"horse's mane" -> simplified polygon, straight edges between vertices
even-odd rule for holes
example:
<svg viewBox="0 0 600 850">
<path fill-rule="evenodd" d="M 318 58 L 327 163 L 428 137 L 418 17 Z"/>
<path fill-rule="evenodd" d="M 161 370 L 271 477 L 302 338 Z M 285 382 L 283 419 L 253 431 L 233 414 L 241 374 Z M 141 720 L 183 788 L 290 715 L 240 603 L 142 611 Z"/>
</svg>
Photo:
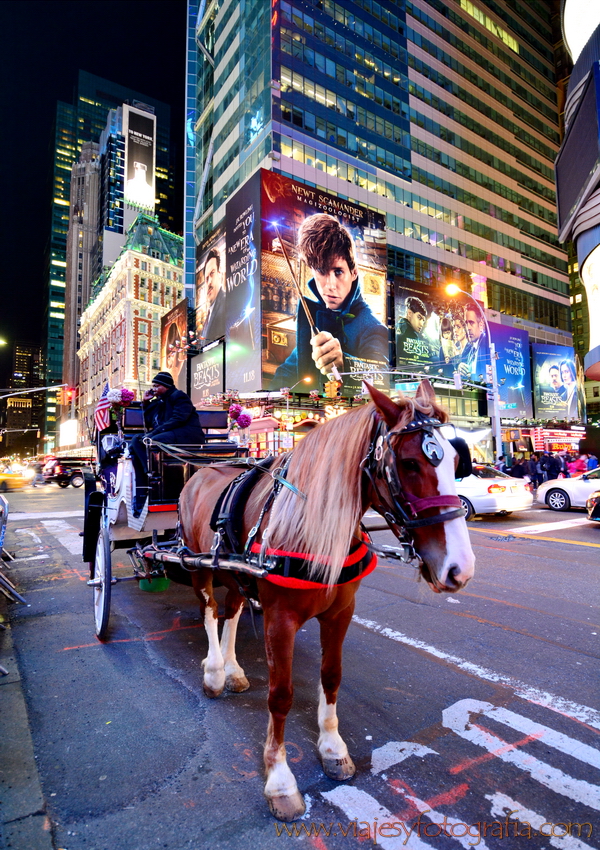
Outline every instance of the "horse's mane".
<svg viewBox="0 0 600 850">
<path fill-rule="evenodd" d="M 375 406 L 372 402 L 317 427 L 302 440 L 294 450 L 287 477 L 290 482 L 307 496 L 306 501 L 284 487 L 277 496 L 270 516 L 268 538 L 264 543 L 266 547 L 314 555 L 311 568 L 311 577 L 331 586 L 337 582 L 343 563 L 349 552 L 353 537 L 365 508 L 362 501 L 361 462 L 367 454 L 375 420 Z M 434 402 L 402 397 L 397 401 L 400 416 L 393 430 L 398 432 L 413 418 L 415 409 L 429 416 L 435 416 L 444 422 L 448 420 L 448 414 Z"/>
</svg>

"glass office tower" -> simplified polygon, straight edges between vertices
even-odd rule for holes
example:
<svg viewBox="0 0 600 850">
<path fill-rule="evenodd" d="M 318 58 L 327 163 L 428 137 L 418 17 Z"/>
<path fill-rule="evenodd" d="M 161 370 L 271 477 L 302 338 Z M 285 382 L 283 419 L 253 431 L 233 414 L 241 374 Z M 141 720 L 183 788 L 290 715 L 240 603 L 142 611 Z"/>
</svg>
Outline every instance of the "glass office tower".
<svg viewBox="0 0 600 850">
<path fill-rule="evenodd" d="M 196 171 L 195 236 L 198 243 L 223 220 L 226 201 L 261 166 L 385 214 L 390 293 L 400 280 L 441 288 L 451 280 L 485 304 L 489 320 L 527 330 L 531 341 L 571 346 L 568 263 L 557 237 L 553 164 L 560 140 L 554 48 L 550 3 L 510 3 L 493 0 L 354 0 L 353 4 L 326 0 L 276 0 L 272 3 L 223 1 L 196 4 L 196 110 L 195 121 Z"/>
<path fill-rule="evenodd" d="M 58 101 L 52 146 L 53 165 L 52 176 L 52 221 L 46 261 L 46 310 L 44 326 L 44 356 L 47 384 L 60 383 L 62 378 L 65 305 L 65 274 L 70 195 L 71 171 L 81 152 L 83 143 L 91 141 L 97 142 L 106 125 L 109 110 L 119 108 L 125 101 L 134 104 L 137 100 L 152 107 L 157 117 L 157 134 L 156 157 L 157 199 L 156 212 L 163 226 L 172 226 L 175 219 L 172 207 L 174 190 L 172 166 L 170 156 L 170 107 L 148 96 L 80 70 L 72 104 Z M 46 432 L 49 436 L 56 431 L 57 414 L 55 398 L 49 393 L 45 421 Z"/>
</svg>

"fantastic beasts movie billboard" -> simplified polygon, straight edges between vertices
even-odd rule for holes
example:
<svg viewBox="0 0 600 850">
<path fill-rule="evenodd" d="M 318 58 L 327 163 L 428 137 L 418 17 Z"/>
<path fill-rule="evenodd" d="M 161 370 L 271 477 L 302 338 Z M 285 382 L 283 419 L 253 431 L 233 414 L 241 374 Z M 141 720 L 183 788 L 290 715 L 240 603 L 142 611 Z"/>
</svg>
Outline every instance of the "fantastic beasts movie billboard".
<svg viewBox="0 0 600 850">
<path fill-rule="evenodd" d="M 161 370 L 169 372 L 172 376 L 177 388 L 186 391 L 187 371 L 187 351 L 186 347 L 188 334 L 188 302 L 186 297 L 161 318 Z"/>
<path fill-rule="evenodd" d="M 573 347 L 539 344 L 533 344 L 532 348 L 535 401 L 535 416 L 541 419 L 576 420 L 581 418 L 583 411 L 583 395 L 576 369 L 574 351 Z"/>
<path fill-rule="evenodd" d="M 262 367 L 263 387 L 275 390 L 300 384 L 304 391 L 321 390 L 323 384 L 336 369 L 343 381 L 345 394 L 359 389 L 364 375 L 382 389 L 388 386 L 389 349 L 386 309 L 386 245 L 384 216 L 356 204 L 269 171 L 262 171 L 261 214 L 261 279 L 263 356 Z"/>
</svg>

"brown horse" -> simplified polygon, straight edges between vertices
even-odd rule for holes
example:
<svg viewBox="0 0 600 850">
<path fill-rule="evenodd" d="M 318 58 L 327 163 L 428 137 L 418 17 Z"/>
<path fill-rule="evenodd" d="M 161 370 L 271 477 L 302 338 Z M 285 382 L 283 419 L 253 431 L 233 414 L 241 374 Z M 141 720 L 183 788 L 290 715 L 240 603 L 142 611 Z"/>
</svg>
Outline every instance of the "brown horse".
<svg viewBox="0 0 600 850">
<path fill-rule="evenodd" d="M 259 598 L 264 612 L 264 635 L 270 676 L 268 703 L 270 717 L 264 753 L 266 780 L 264 792 L 273 816 L 290 822 L 305 813 L 304 801 L 285 757 L 284 726 L 292 701 L 292 659 L 296 633 L 307 620 L 316 616 L 320 624 L 322 655 L 318 723 L 319 729 L 318 750 L 326 776 L 336 780 L 348 780 L 356 770 L 338 730 L 336 703 L 342 669 L 342 644 L 354 611 L 355 595 L 361 579 L 374 565 L 368 552 L 362 574 L 355 565 L 366 549 L 360 530 L 360 519 L 371 505 L 382 514 L 399 537 L 407 527 L 421 561 L 421 573 L 434 592 L 460 590 L 473 575 L 474 558 L 454 482 L 458 454 L 438 428 L 448 417 L 436 404 L 431 384 L 423 380 L 414 400 L 404 399 L 397 403 L 370 387 L 372 402 L 314 429 L 291 454 L 279 457 L 270 471 L 285 468 L 290 487 L 282 487 L 265 512 L 256 534 L 256 524 L 274 484 L 270 475 L 263 476 L 253 490 L 245 507 L 242 541 L 254 532 L 258 541 L 251 550 L 285 559 L 299 554 L 304 578 L 288 579 L 280 573 L 258 579 Z M 239 693 L 250 686 L 235 656 L 236 628 L 244 603 L 235 573 L 205 568 L 191 574 L 209 641 L 208 656 L 203 660 L 205 694 L 216 698 L 225 688 Z M 222 490 L 239 474 L 239 469 L 216 465 L 197 472 L 186 485 L 179 500 L 183 539 L 194 552 L 209 552 L 215 534 L 208 523 Z M 217 631 L 217 605 L 212 591 L 215 580 L 227 587 L 224 624 L 220 644 Z"/>
</svg>

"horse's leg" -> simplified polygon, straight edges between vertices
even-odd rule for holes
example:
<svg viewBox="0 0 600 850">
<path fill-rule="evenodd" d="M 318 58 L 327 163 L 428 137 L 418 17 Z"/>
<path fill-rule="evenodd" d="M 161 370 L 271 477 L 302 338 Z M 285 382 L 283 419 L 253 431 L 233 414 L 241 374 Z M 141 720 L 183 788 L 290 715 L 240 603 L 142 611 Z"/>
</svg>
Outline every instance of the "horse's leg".
<svg viewBox="0 0 600 850">
<path fill-rule="evenodd" d="M 244 605 L 244 600 L 236 586 L 230 586 L 225 601 L 225 619 L 221 639 L 221 651 L 224 663 L 225 681 L 225 686 L 229 691 L 238 693 L 249 689 L 249 683 L 236 657 L 235 648 L 237 628 Z"/>
<path fill-rule="evenodd" d="M 224 664 L 218 637 L 218 605 L 213 595 L 212 575 L 207 571 L 201 570 L 192 574 L 193 587 L 200 604 L 200 610 L 208 640 L 208 653 L 202 662 L 204 673 L 203 689 L 206 696 L 213 698 L 218 697 L 223 691 L 225 684 L 225 675 Z"/>
<path fill-rule="evenodd" d="M 322 650 L 321 679 L 319 690 L 318 724 L 319 728 L 318 750 L 326 777 L 340 781 L 350 779 L 356 772 L 355 766 L 348 753 L 347 747 L 339 733 L 336 703 L 342 674 L 342 646 L 354 609 L 354 595 L 351 603 L 340 612 L 332 616 L 323 615 L 320 619 L 320 634 Z"/>
<path fill-rule="evenodd" d="M 299 624 L 290 611 L 285 610 L 274 613 L 268 605 L 264 605 L 265 619 L 264 625 L 266 654 L 269 667 L 269 690 L 268 705 L 270 714 L 266 741 L 264 751 L 264 760 L 267 777 L 264 792 L 272 815 L 280 820 L 291 822 L 302 816 L 305 811 L 305 803 L 299 791 L 294 776 L 287 763 L 284 741 L 285 722 L 292 702 L 293 693 L 292 676 L 292 662 L 295 637 Z"/>
</svg>

